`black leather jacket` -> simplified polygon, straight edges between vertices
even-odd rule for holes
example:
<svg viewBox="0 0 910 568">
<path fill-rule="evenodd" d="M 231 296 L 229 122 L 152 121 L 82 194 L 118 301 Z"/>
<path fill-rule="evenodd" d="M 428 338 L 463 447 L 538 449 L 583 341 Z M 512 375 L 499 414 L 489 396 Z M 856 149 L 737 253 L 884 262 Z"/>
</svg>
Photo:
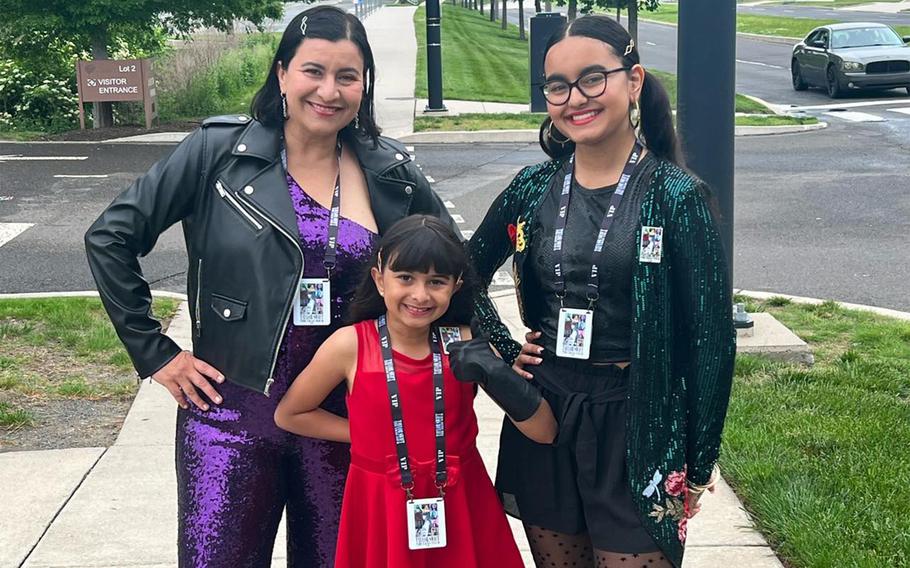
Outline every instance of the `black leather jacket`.
<svg viewBox="0 0 910 568">
<path fill-rule="evenodd" d="M 162 333 L 160 324 L 150 316 L 151 295 L 137 260 L 151 251 L 160 233 L 182 220 L 189 260 L 188 293 L 193 323 L 194 354 L 221 371 L 228 380 L 268 395 L 279 349 L 292 309 L 292 302 L 303 267 L 296 218 L 280 157 L 280 131 L 242 115 L 210 118 L 179 145 L 170 156 L 157 163 L 112 202 L 84 235 L 88 261 L 107 311 L 141 378 L 153 375 L 181 351 L 177 344 Z M 406 215 L 420 213 L 436 215 L 453 224 L 445 208 L 400 142 L 382 137 L 375 149 L 371 140 L 364 138 L 347 142 L 355 150 L 366 179 L 373 212 L 380 234 Z"/>
</svg>

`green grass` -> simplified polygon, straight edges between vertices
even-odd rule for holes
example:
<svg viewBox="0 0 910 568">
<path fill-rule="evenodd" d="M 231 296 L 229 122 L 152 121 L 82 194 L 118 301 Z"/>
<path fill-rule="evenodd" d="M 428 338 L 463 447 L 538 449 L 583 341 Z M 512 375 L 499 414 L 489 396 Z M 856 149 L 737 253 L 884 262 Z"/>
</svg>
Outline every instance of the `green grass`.
<svg viewBox="0 0 910 568">
<path fill-rule="evenodd" d="M 51 395 L 55 396 L 92 398 L 130 394 L 136 385 L 132 375 L 132 366 L 98 298 L 49 298 L 45 299 L 16 299 L 0 300 L 0 391 L 10 391 L 31 396 Z M 156 298 L 153 303 L 153 313 L 160 319 L 168 320 L 174 317 L 179 301 L 168 298 Z M 102 372 L 107 378 L 86 378 L 86 369 Z M 47 361 L 53 361 L 54 369 L 43 368 Z"/>
<path fill-rule="evenodd" d="M 464 113 L 457 116 L 445 117 L 416 117 L 414 123 L 414 132 L 439 130 L 446 131 L 466 131 L 520 129 L 538 129 L 546 114 L 541 113 Z"/>
<path fill-rule="evenodd" d="M 800 18 L 746 14 L 737 14 L 737 32 L 794 38 L 803 38 L 814 28 L 820 26 L 838 22 L 839 20 Z M 656 12 L 641 11 L 640 18 L 674 24 L 678 22 L 678 4 L 662 4 Z M 910 34 L 910 26 L 896 26 L 898 33 L 905 35 Z M 817 2 L 812 4 L 814 6 L 818 6 Z"/>
<path fill-rule="evenodd" d="M 4 130 L 0 130 L 0 140 L 11 141 L 32 141 L 41 139 L 46 133 L 35 131 Z"/>
<path fill-rule="evenodd" d="M 220 114 L 247 113 L 253 96 L 264 82 L 281 35 L 274 33 L 259 33 L 246 37 L 239 47 L 225 51 L 210 67 L 193 69 L 192 74 L 181 87 L 162 91 L 159 103 L 160 117 L 163 122 L 192 120 Z M 160 64 L 167 65 L 167 59 Z"/>
<path fill-rule="evenodd" d="M 502 31 L 500 22 L 491 22 L 477 11 L 465 9 L 447 3 L 442 5 L 442 58 L 443 94 L 446 99 L 522 103 L 529 103 L 528 42 L 518 39 L 517 26 L 511 25 L 507 31 Z M 417 97 L 427 98 L 426 40 L 425 7 L 421 6 L 416 12 L 414 18 L 418 48 L 415 93 Z"/>
<path fill-rule="evenodd" d="M 818 124 L 817 118 L 808 116 L 804 117 L 800 117 L 776 115 L 764 115 L 760 116 L 754 115 L 749 116 L 739 116 L 735 117 L 735 122 L 736 126 L 780 126 L 801 125 Z"/>
<path fill-rule="evenodd" d="M 5 402 L 0 402 L 0 427 L 12 428 L 31 425 L 33 419 L 30 413 L 24 409 L 16 408 Z"/>
<path fill-rule="evenodd" d="M 519 114 L 499 113 L 465 113 L 457 116 L 445 117 L 416 117 L 414 123 L 414 132 L 431 131 L 460 131 L 538 129 L 546 114 L 538 113 L 523 113 Z M 770 126 L 812 124 L 819 122 L 813 117 L 795 117 L 771 115 L 759 116 L 736 116 L 735 121 L 737 126 Z"/>
<path fill-rule="evenodd" d="M 819 566 L 872 567 L 910 566 L 910 527 L 906 518 L 910 495 L 910 322 L 894 320 L 863 312 L 845 310 L 832 301 L 818 306 L 797 305 L 780 298 L 762 302 L 750 302 L 753 308 L 771 313 L 811 345 L 817 361 L 811 369 L 778 363 L 752 356 L 738 356 L 735 384 L 726 426 L 721 464 L 725 474 L 779 554 L 794 568 Z"/>
</svg>

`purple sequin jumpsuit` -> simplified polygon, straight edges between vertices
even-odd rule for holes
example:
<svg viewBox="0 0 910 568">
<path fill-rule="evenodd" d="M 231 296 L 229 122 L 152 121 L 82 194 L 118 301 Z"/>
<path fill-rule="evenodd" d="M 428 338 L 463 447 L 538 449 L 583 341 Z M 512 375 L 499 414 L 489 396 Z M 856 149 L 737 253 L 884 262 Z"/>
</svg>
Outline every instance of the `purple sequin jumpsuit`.
<svg viewBox="0 0 910 568">
<path fill-rule="evenodd" d="M 275 408 L 296 376 L 308 364 L 320 344 L 340 326 L 346 298 L 351 298 L 370 256 L 376 235 L 354 222 L 341 217 L 339 226 L 336 267 L 331 280 L 332 325 L 321 327 L 297 327 L 290 323 L 282 344 L 269 397 L 229 383 L 219 386 L 225 402 L 205 413 L 194 407 L 178 412 L 176 447 L 178 491 L 178 545 L 180 567 L 250 567 L 269 566 L 276 533 L 283 509 L 287 507 L 288 567 L 332 567 L 344 484 L 349 462 L 349 445 L 299 437 L 277 428 L 273 418 Z M 305 193 L 289 175 L 289 191 L 294 204 L 305 263 L 304 277 L 325 278 L 323 263 L 329 211 Z M 324 409 L 346 416 L 343 384 L 325 400 Z"/>
</svg>

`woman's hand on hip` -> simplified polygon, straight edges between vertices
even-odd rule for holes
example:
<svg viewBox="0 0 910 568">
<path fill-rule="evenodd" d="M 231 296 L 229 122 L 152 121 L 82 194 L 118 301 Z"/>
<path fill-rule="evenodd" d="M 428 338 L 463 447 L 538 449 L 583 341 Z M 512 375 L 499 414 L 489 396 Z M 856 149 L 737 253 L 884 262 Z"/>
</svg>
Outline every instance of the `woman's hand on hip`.
<svg viewBox="0 0 910 568">
<path fill-rule="evenodd" d="M 188 409 L 187 398 L 204 411 L 209 410 L 209 405 L 201 398 L 197 389 L 202 391 L 210 400 L 217 404 L 222 403 L 222 398 L 212 385 L 211 381 L 223 384 L 224 376 L 216 369 L 187 351 L 182 351 L 156 373 L 152 375 L 152 379 L 166 388 L 183 409 Z"/>
<path fill-rule="evenodd" d="M 521 352 L 515 360 L 513 364 L 513 369 L 521 376 L 529 380 L 533 378 L 532 374 L 524 369 L 526 365 L 539 365 L 542 361 L 543 347 L 532 342 L 541 337 L 541 331 L 528 331 L 525 337 L 526 341 L 522 346 Z"/>
</svg>

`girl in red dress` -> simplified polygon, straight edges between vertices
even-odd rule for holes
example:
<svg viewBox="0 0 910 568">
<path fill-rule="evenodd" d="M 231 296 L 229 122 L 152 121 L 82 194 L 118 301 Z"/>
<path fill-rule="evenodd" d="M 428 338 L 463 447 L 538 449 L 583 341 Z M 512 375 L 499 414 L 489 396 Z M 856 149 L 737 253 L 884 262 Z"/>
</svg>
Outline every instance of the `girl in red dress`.
<svg viewBox="0 0 910 568">
<path fill-rule="evenodd" d="M 550 443 L 556 435 L 556 423 L 548 403 L 506 364 L 492 356 L 489 345 L 483 340 L 450 345 L 460 353 L 458 380 L 451 370 L 441 336 L 470 339 L 471 287 L 469 264 L 462 245 L 452 230 L 430 216 L 411 216 L 399 222 L 384 235 L 374 256 L 373 267 L 349 310 L 356 324 L 339 329 L 320 347 L 309 366 L 298 376 L 276 410 L 277 425 L 299 435 L 351 443 L 351 464 L 345 489 L 335 567 L 367 568 L 522 567 L 522 562 L 505 515 L 475 444 L 478 428 L 472 405 L 478 381 L 507 412 L 520 431 L 536 442 Z M 321 402 L 341 381 L 346 381 L 349 419 L 321 410 Z"/>
</svg>

